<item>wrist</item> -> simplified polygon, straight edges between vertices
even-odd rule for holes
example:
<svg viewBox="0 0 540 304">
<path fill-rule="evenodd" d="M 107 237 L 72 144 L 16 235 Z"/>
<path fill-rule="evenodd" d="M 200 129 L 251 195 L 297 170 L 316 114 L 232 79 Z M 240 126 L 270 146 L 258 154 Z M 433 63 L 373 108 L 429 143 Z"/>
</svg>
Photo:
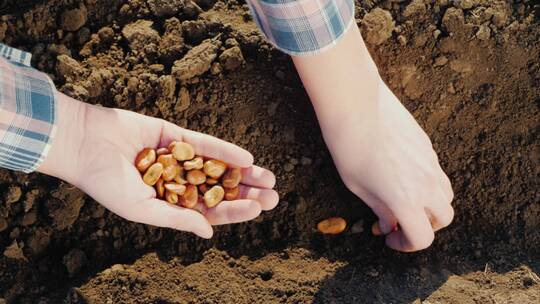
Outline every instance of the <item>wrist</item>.
<svg viewBox="0 0 540 304">
<path fill-rule="evenodd" d="M 38 172 L 59 178 L 71 183 L 75 183 L 76 179 L 77 158 L 79 154 L 79 149 L 84 138 L 85 118 L 88 105 L 82 102 L 76 100 L 58 91 L 56 104 L 57 108 L 57 132 L 55 137 L 52 142 L 51 148 L 47 156 L 37 170 Z"/>
</svg>

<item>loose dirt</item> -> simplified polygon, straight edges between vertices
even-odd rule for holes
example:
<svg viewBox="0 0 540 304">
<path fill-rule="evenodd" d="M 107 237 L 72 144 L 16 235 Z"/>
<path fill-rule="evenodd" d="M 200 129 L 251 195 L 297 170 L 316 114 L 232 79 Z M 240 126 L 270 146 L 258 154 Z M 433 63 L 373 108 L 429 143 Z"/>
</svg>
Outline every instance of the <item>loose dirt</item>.
<svg viewBox="0 0 540 304">
<path fill-rule="evenodd" d="M 26 1 L 0 0 L 0 41 L 33 52 L 33 66 L 49 73 L 61 91 L 86 102 L 128 109 L 169 120 L 179 125 L 226 139 L 253 151 L 258 164 L 276 171 L 281 205 L 250 223 L 218 227 L 213 240 L 202 240 L 184 233 L 131 223 L 113 215 L 74 187 L 39 174 L 27 175 L 0 170 L 0 298 L 0 303 L 450 303 L 540 303 L 540 166 L 539 162 L 540 56 L 540 5 L 538 1 L 466 0 L 357 1 L 357 21 L 385 80 L 429 134 L 455 189 L 456 221 L 439 235 L 431 249 L 416 254 L 401 254 L 385 248 L 383 240 L 369 235 L 374 216 L 341 182 L 322 139 L 312 108 L 288 57 L 273 49 L 259 34 L 243 1 L 179 0 L 54 0 Z M 318 221 L 333 216 L 345 216 L 351 227 L 339 236 L 323 236 L 314 229 Z"/>
</svg>

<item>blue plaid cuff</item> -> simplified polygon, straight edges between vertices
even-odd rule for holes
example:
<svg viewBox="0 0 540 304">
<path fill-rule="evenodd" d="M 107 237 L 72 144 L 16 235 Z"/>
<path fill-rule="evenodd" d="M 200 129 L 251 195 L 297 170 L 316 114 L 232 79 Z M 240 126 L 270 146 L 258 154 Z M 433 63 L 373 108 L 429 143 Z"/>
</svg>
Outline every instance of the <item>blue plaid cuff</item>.
<svg viewBox="0 0 540 304">
<path fill-rule="evenodd" d="M 347 31 L 354 22 L 354 0 L 247 0 L 255 21 L 269 41 L 277 48 L 288 54 L 300 56 L 314 54 L 336 45 L 338 41 Z"/>
<path fill-rule="evenodd" d="M 50 150 L 51 143 L 56 131 L 56 90 L 54 85 L 47 75 L 34 69 L 30 66 L 31 54 L 0 44 L 0 167 L 28 173 L 34 171 L 42 162 Z"/>
</svg>

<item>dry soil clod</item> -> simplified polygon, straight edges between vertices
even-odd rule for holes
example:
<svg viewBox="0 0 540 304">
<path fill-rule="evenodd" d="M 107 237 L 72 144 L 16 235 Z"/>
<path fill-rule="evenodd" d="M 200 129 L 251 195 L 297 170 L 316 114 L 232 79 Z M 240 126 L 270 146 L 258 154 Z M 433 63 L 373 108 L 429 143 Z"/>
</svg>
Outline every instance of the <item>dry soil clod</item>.
<svg viewBox="0 0 540 304">
<path fill-rule="evenodd" d="M 321 233 L 326 234 L 339 234 L 343 232 L 346 228 L 347 225 L 346 220 L 340 217 L 331 217 L 333 218 L 329 218 L 322 221 L 317 224 L 317 228 Z"/>
</svg>

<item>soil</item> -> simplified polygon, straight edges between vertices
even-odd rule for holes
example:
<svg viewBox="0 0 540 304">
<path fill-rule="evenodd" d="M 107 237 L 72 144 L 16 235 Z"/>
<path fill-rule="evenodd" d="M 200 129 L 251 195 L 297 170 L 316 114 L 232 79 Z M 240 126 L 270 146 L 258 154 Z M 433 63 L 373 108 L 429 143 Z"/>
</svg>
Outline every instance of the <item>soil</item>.
<svg viewBox="0 0 540 304">
<path fill-rule="evenodd" d="M 32 65 L 50 74 L 60 91 L 90 103 L 133 110 L 232 141 L 254 152 L 257 163 L 277 173 L 281 205 L 250 223 L 218 227 L 213 240 L 202 240 L 184 233 L 127 222 L 109 212 L 71 185 L 37 174 L 25 175 L 0 169 L 0 303 L 434 303 L 540 303 L 540 149 L 539 144 L 540 76 L 540 5 L 538 1 L 469 0 L 357 1 L 357 21 L 385 80 L 429 134 L 454 187 L 456 216 L 453 225 L 438 234 L 436 241 L 427 251 L 406 255 L 386 249 L 382 239 L 373 237 L 368 230 L 375 218 L 371 211 L 342 184 L 322 139 L 313 110 L 289 59 L 263 40 L 252 21 L 244 1 L 188 0 L 50 0 L 32 1 L 0 0 L 0 41 L 33 52 Z M 345 217 L 353 228 L 338 236 L 321 236 L 314 228 L 319 220 L 336 215 Z"/>
</svg>

